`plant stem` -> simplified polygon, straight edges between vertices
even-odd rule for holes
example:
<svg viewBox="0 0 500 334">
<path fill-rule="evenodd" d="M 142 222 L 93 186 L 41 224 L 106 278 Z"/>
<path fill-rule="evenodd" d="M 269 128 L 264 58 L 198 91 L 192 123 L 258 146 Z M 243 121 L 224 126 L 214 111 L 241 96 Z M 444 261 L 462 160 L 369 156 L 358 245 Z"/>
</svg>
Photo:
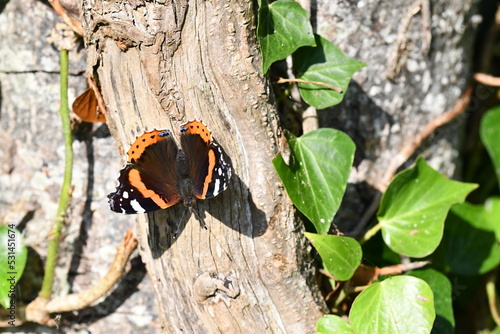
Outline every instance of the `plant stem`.
<svg viewBox="0 0 500 334">
<path fill-rule="evenodd" d="M 60 53 L 60 105 L 59 112 L 61 117 L 64 140 L 65 148 L 65 162 L 64 177 L 60 195 L 59 204 L 53 228 L 49 236 L 49 240 L 45 268 L 45 272 L 42 287 L 39 296 L 47 299 L 51 298 L 54 273 L 57 262 L 57 256 L 60 239 L 60 235 L 65 218 L 71 199 L 71 187 L 73 160 L 72 139 L 71 127 L 69 114 L 68 95 L 68 50 L 63 49 Z"/>
<path fill-rule="evenodd" d="M 486 289 L 489 306 L 492 317 L 497 326 L 500 326 L 500 315 L 498 311 L 497 304 L 497 297 L 495 283 L 496 275 L 491 274 L 489 275 L 488 276 L 488 280 L 486 283 Z"/>
<path fill-rule="evenodd" d="M 359 241 L 360 244 L 362 245 L 372 237 L 382 228 L 382 225 L 379 221 L 378 223 L 365 233 L 365 234 Z"/>
<path fill-rule="evenodd" d="M 280 79 L 276 82 L 279 84 L 284 83 L 294 82 L 299 83 L 307 83 L 322 86 L 329 89 L 341 94 L 343 93 L 342 89 L 326 83 L 317 81 L 312 81 L 295 78 L 288 78 L 290 79 L 284 78 L 278 78 Z"/>
</svg>

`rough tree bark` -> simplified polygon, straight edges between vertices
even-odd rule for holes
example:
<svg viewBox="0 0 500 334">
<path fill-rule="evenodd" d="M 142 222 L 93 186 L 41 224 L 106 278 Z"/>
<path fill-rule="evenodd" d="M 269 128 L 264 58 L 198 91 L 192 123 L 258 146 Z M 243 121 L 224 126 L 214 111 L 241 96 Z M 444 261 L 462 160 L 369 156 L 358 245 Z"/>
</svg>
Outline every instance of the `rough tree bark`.
<svg viewBox="0 0 500 334">
<path fill-rule="evenodd" d="M 313 332 L 317 318 L 321 315 L 311 278 L 313 273 L 307 261 L 307 248 L 290 203 L 285 197 L 271 162 L 277 151 L 278 126 L 267 83 L 260 73 L 260 59 L 253 30 L 255 22 L 252 1 L 217 2 L 179 1 L 160 3 L 138 2 L 113 2 L 91 3 L 84 0 L 84 25 L 89 70 L 96 76 L 108 109 L 107 119 L 111 132 L 125 153 L 133 139 L 144 131 L 159 128 L 173 129 L 177 135 L 180 123 L 193 118 L 202 119 L 211 129 L 215 138 L 225 149 L 232 160 L 234 174 L 229 188 L 215 199 L 198 203 L 196 208 L 209 228 L 208 232 L 180 206 L 147 215 L 139 215 L 137 229 L 141 252 L 154 286 L 162 327 L 165 332 L 188 332 L 192 333 L 233 332 L 304 333 Z M 173 240 L 172 233 L 179 229 L 179 236 Z"/>
</svg>

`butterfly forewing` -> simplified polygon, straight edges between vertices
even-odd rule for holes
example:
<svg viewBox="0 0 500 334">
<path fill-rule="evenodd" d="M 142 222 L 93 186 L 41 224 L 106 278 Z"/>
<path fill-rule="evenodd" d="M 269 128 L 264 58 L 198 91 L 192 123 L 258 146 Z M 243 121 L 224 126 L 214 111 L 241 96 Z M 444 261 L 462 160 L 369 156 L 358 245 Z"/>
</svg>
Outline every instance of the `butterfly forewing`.
<svg viewBox="0 0 500 334">
<path fill-rule="evenodd" d="M 151 180 L 150 175 L 133 164 L 128 163 L 121 171 L 118 180 L 120 183 L 115 192 L 108 195 L 108 200 L 111 210 L 119 213 L 130 214 L 150 212 L 169 207 L 179 202 L 181 198 L 177 191 L 171 192 L 172 187 L 164 184 L 162 185 L 150 182 Z M 175 196 L 165 197 L 166 193 L 176 194 Z"/>
<path fill-rule="evenodd" d="M 125 167 L 121 170 L 119 178 L 120 183 L 116 191 L 108 196 L 110 207 L 113 211 L 127 213 L 149 212 L 169 207 L 181 201 L 181 196 L 178 191 L 178 176 L 176 168 L 176 159 L 178 148 L 169 131 L 155 130 L 143 134 L 133 143 L 128 153 L 129 161 Z"/>
<path fill-rule="evenodd" d="M 229 159 L 223 150 L 221 146 L 214 142 L 211 142 L 211 150 L 213 151 L 215 158 L 215 166 L 213 170 L 213 182 L 210 183 L 206 194 L 206 198 L 208 198 L 216 196 L 227 188 L 228 182 L 231 177 L 232 173 L 232 169 L 230 164 Z"/>
<path fill-rule="evenodd" d="M 231 174 L 231 168 L 224 160 L 222 164 L 219 159 L 224 157 L 221 147 L 213 142 L 203 140 L 202 137 L 194 134 L 184 133 L 181 136 L 181 145 L 188 158 L 190 169 L 190 177 L 193 183 L 195 197 L 202 199 L 207 199 L 216 196 L 227 187 L 228 180 Z"/>
</svg>

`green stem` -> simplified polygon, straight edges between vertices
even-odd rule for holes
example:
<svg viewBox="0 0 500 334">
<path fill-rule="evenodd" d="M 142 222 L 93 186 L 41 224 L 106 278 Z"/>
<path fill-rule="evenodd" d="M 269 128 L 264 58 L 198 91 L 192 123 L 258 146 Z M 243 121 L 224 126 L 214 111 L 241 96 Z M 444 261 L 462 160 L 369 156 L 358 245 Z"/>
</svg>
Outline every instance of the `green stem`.
<svg viewBox="0 0 500 334">
<path fill-rule="evenodd" d="M 60 53 L 61 58 L 60 63 L 61 68 L 60 73 L 60 107 L 59 112 L 61 117 L 65 148 L 65 164 L 63 184 L 62 185 L 58 208 L 53 228 L 49 236 L 49 240 L 45 268 L 45 272 L 42 287 L 39 296 L 47 299 L 51 298 L 54 273 L 57 262 L 57 256 L 61 235 L 62 226 L 63 226 L 67 210 L 70 204 L 71 198 L 71 187 L 73 158 L 71 125 L 70 123 L 68 99 L 68 50 L 63 49 Z"/>
<path fill-rule="evenodd" d="M 382 224 L 379 222 L 375 225 L 371 228 L 371 229 L 367 231 L 363 237 L 359 241 L 360 244 L 362 245 L 372 237 L 382 228 Z"/>
</svg>

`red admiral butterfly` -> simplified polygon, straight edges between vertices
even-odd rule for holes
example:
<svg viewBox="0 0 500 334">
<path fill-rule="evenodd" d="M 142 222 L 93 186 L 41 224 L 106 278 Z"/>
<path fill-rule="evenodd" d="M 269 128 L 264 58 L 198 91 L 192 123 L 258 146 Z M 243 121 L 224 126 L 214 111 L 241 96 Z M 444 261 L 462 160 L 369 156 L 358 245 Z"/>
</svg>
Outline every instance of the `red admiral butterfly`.
<svg viewBox="0 0 500 334">
<path fill-rule="evenodd" d="M 232 172 L 231 167 L 221 147 L 212 140 L 211 133 L 203 123 L 197 120 L 193 120 L 181 125 L 181 134 L 180 139 L 181 149 L 179 149 L 170 131 L 166 130 L 155 130 L 146 132 L 138 137 L 127 152 L 127 163 L 122 169 L 118 178 L 119 184 L 115 192 L 108 195 L 109 206 L 112 211 L 128 214 L 143 213 L 170 207 L 182 201 L 185 206 L 191 210 L 197 199 L 206 199 L 214 197 L 226 189 Z"/>
</svg>

